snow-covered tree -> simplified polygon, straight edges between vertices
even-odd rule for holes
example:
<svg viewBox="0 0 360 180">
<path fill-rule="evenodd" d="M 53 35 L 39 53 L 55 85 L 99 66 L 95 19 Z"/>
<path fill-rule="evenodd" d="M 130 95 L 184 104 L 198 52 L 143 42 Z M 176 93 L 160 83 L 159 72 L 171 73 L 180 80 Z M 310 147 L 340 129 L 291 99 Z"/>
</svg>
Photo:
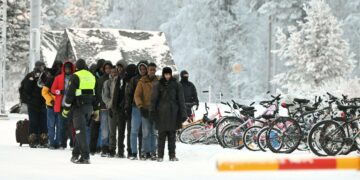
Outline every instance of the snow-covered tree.
<svg viewBox="0 0 360 180">
<path fill-rule="evenodd" d="M 346 77 L 347 74 L 352 71 L 353 65 L 353 55 L 350 51 L 348 43 L 342 37 L 343 32 L 341 28 L 341 23 L 332 14 L 329 5 L 323 0 L 312 0 L 303 6 L 307 16 L 306 15 L 304 22 L 298 22 L 298 28 L 293 26 L 288 28 L 291 37 L 287 37 L 280 29 L 277 33 L 277 43 L 279 44 L 280 48 L 274 51 L 285 63 L 289 70 L 284 73 L 278 74 L 273 81 L 274 82 L 290 92 L 299 90 L 306 91 L 315 90 L 335 78 Z M 309 89 L 304 87 L 309 87 Z"/>
</svg>

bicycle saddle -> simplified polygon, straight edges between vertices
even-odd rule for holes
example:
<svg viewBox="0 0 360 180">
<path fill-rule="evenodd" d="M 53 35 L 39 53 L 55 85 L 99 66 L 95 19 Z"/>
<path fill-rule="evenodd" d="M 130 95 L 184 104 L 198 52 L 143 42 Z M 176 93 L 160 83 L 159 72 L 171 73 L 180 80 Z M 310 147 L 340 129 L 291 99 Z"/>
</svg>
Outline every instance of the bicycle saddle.
<svg viewBox="0 0 360 180">
<path fill-rule="evenodd" d="M 300 104 L 306 104 L 310 102 L 310 100 L 305 99 L 301 99 L 295 98 L 294 101 Z"/>
</svg>

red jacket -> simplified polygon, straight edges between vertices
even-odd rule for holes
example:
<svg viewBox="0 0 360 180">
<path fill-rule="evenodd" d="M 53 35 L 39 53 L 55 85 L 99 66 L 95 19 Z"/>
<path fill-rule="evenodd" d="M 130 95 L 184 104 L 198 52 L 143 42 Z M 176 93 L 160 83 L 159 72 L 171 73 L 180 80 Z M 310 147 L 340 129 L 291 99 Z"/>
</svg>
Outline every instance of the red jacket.
<svg viewBox="0 0 360 180">
<path fill-rule="evenodd" d="M 64 85 L 65 83 L 65 64 L 70 63 L 71 63 L 72 67 L 72 73 L 76 72 L 75 71 L 75 65 L 71 62 L 67 61 L 63 63 L 61 74 L 56 76 L 53 83 L 51 87 L 51 93 L 55 95 L 55 101 L 54 108 L 54 112 L 60 112 L 61 110 L 62 100 L 64 95 L 63 93 L 65 89 Z"/>
</svg>

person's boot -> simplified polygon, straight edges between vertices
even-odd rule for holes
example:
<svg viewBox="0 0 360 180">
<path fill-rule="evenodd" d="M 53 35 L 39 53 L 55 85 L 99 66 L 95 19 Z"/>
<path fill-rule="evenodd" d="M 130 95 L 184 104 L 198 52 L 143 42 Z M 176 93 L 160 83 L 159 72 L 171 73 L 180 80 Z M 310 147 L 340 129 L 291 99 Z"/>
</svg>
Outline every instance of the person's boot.
<svg viewBox="0 0 360 180">
<path fill-rule="evenodd" d="M 173 156 L 172 158 L 171 156 L 169 160 L 172 161 L 179 161 L 179 159 L 177 157 Z"/>
<path fill-rule="evenodd" d="M 109 152 L 109 156 L 110 158 L 114 158 L 116 154 L 116 151 L 113 149 L 112 148 Z"/>
<path fill-rule="evenodd" d="M 116 155 L 117 158 L 125 158 L 125 157 L 124 153 L 120 152 L 119 151 Z"/>
<path fill-rule="evenodd" d="M 40 146 L 38 147 L 43 148 L 47 148 L 48 146 L 48 137 L 46 133 L 41 133 L 40 136 L 39 140 L 39 144 Z"/>
<path fill-rule="evenodd" d="M 156 161 L 158 159 L 156 154 L 154 153 L 152 153 L 150 158 L 152 161 Z"/>
<path fill-rule="evenodd" d="M 147 158 L 147 153 L 142 153 L 140 157 L 140 160 L 145 161 Z"/>
<path fill-rule="evenodd" d="M 108 146 L 103 146 L 102 148 L 101 157 L 108 157 L 109 155 L 109 151 Z"/>
<path fill-rule="evenodd" d="M 73 155 L 70 160 L 71 162 L 75 163 L 77 163 L 75 162 L 79 160 L 79 156 L 75 156 Z"/>
<path fill-rule="evenodd" d="M 28 140 L 30 148 L 36 148 L 38 144 L 38 140 L 37 135 L 33 133 L 34 134 L 30 134 Z"/>
<path fill-rule="evenodd" d="M 157 160 L 159 162 L 163 162 L 163 157 L 158 157 Z"/>
<path fill-rule="evenodd" d="M 137 160 L 138 158 L 137 159 L 137 154 L 131 154 L 129 157 L 130 160 Z"/>
<path fill-rule="evenodd" d="M 76 161 L 75 160 L 75 164 L 90 164 L 90 159 L 86 159 L 82 157 Z"/>
</svg>

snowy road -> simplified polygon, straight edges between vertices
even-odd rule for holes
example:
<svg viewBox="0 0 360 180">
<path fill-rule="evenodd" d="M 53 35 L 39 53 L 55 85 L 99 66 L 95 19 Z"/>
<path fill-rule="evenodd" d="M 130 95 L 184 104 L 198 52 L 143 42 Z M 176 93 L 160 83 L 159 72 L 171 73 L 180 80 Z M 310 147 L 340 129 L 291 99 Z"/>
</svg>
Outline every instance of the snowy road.
<svg viewBox="0 0 360 180">
<path fill-rule="evenodd" d="M 281 172 L 277 171 L 267 172 L 237 172 L 225 173 L 217 172 L 216 165 L 216 160 L 231 157 L 237 158 L 246 157 L 255 157 L 262 156 L 269 157 L 274 155 L 270 153 L 254 152 L 243 150 L 239 151 L 226 149 L 213 145 L 185 145 L 177 142 L 177 154 L 180 159 L 180 162 L 169 162 L 167 158 L 162 163 L 147 161 L 132 161 L 125 159 L 118 159 L 102 158 L 98 155 L 90 157 L 92 164 L 88 165 L 75 165 L 70 162 L 71 152 L 69 149 L 64 150 L 30 149 L 27 145 L 20 147 L 15 141 L 15 127 L 17 119 L 22 119 L 27 116 L 17 115 L 11 115 L 10 120 L 6 121 L 0 121 L 0 180 L 17 179 L 73 179 L 78 178 L 87 179 L 157 179 L 222 179 L 244 179 L 248 180 L 255 179 L 266 179 L 307 180 L 313 179 L 324 180 L 337 180 L 341 179 L 345 180 L 360 179 L 360 172 L 351 170 L 341 171 L 285 171 Z M 308 152 L 295 152 L 295 154 L 284 156 L 311 156 Z"/>
</svg>

